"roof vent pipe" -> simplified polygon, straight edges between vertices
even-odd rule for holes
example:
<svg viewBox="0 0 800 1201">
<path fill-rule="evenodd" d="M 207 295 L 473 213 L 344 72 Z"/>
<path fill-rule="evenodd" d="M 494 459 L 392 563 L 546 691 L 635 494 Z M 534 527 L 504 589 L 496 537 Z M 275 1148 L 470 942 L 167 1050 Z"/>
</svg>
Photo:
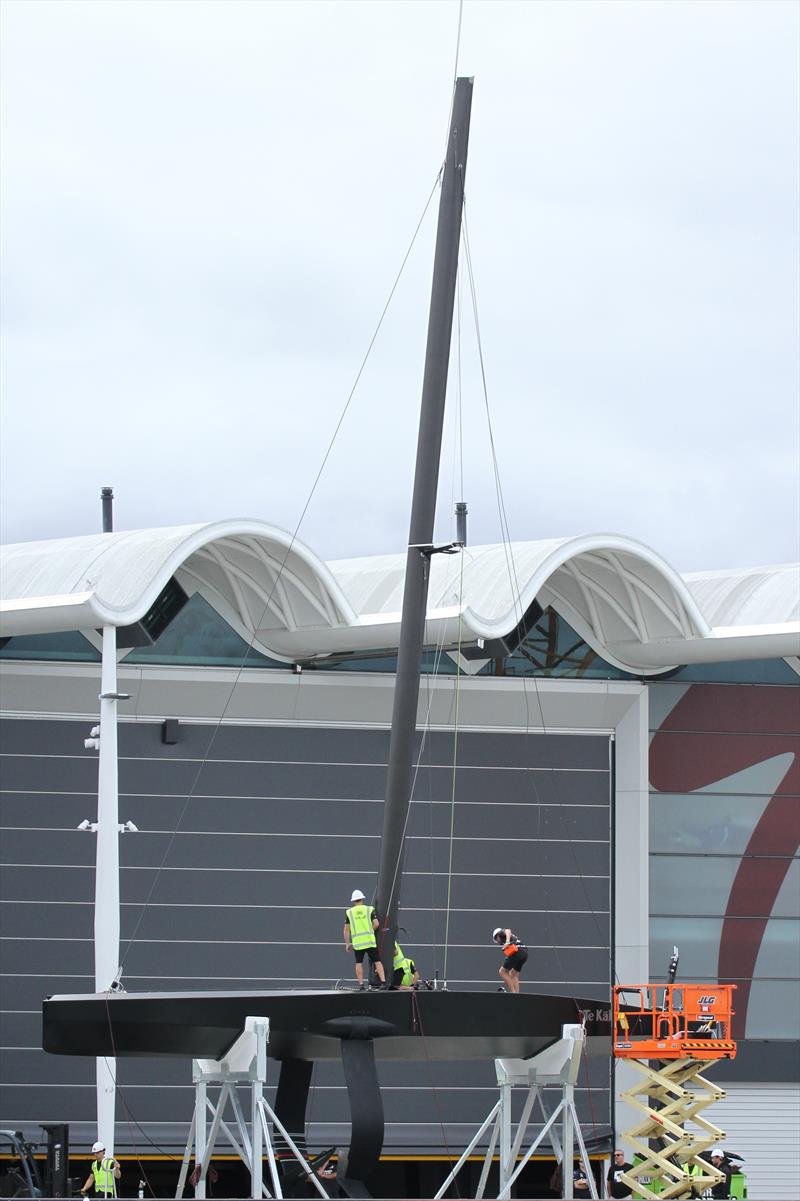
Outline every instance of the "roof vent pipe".
<svg viewBox="0 0 800 1201">
<path fill-rule="evenodd" d="M 456 524 L 456 544 L 460 546 L 466 546 L 467 540 L 467 513 L 468 511 L 466 502 L 460 501 L 455 504 Z"/>
<path fill-rule="evenodd" d="M 101 487 L 102 517 L 102 529 L 104 533 L 113 531 L 113 488 L 109 486 Z"/>
</svg>

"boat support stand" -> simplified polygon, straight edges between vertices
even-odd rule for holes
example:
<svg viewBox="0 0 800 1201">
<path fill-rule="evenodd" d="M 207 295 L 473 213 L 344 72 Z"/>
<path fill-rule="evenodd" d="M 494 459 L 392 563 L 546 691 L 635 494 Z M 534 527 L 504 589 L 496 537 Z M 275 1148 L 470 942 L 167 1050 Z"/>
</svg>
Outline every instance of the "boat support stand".
<svg viewBox="0 0 800 1201">
<path fill-rule="evenodd" d="M 573 1143 L 577 1141 L 591 1197 L 596 1200 L 598 1195 L 575 1106 L 574 1095 L 585 1038 L 584 1028 L 580 1025 L 565 1025 L 562 1029 L 562 1038 L 530 1059 L 496 1059 L 495 1065 L 500 1097 L 434 1197 L 442 1198 L 464 1164 L 489 1131 L 489 1141 L 475 1197 L 480 1199 L 484 1197 L 495 1150 L 499 1142 L 499 1200 L 508 1201 L 512 1187 L 539 1146 L 549 1137 L 555 1155 L 562 1168 L 563 1198 L 573 1198 Z M 513 1087 L 526 1086 L 528 1091 L 513 1140 L 511 1104 Z M 538 1100 L 545 1123 L 517 1162 L 526 1140 L 527 1129 Z M 543 1092 L 548 1087 L 561 1089 L 561 1099 L 551 1114 L 548 1110 Z M 561 1138 L 556 1124 L 561 1117 Z"/>
<path fill-rule="evenodd" d="M 183 1197 L 192 1154 L 199 1169 L 195 1186 L 195 1197 L 205 1198 L 208 1169 L 220 1134 L 224 1135 L 236 1153 L 249 1169 L 251 1177 L 251 1198 L 261 1201 L 262 1197 L 283 1198 L 283 1193 L 270 1128 L 270 1122 L 302 1173 L 324 1199 L 329 1195 L 311 1166 L 264 1097 L 263 1088 L 266 1081 L 269 1020 L 264 1017 L 248 1017 L 243 1031 L 222 1060 L 193 1060 L 193 1079 L 196 1097 L 195 1108 L 184 1153 L 175 1198 Z M 237 1091 L 239 1086 L 249 1086 L 250 1102 L 249 1125 Z M 263 1181 L 263 1156 L 267 1153 L 272 1193 Z M 233 1118 L 231 1125 L 224 1119 L 229 1102 Z M 215 1104 L 209 1096 L 209 1088 L 219 1088 Z"/>
</svg>

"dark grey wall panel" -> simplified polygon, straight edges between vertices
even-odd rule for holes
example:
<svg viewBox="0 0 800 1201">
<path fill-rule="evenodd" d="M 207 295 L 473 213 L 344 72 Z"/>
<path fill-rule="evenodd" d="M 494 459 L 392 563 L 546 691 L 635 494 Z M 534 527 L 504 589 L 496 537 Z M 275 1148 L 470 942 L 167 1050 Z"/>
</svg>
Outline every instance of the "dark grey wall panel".
<svg viewBox="0 0 800 1201">
<path fill-rule="evenodd" d="M 180 743 L 164 747 L 158 723 L 120 724 L 120 817 L 141 827 L 120 840 L 124 971 L 128 989 L 320 987 L 353 974 L 353 959 L 341 947 L 343 911 L 356 884 L 369 894 L 375 883 L 388 732 L 180 724 Z M 606 738 L 460 733 L 453 809 L 452 735 L 434 734 L 425 744 L 411 812 L 401 912 L 404 943 L 426 975 L 444 971 L 448 901 L 447 975 L 453 986 L 495 989 L 500 956 L 489 940 L 493 924 L 510 924 L 531 946 L 523 985 L 546 992 L 602 997 L 609 982 L 609 756 Z M 75 829 L 79 821 L 96 815 L 97 759 L 81 747 L 86 723 L 26 720 L 4 723 L 2 751 L 0 931 L 4 937 L 0 1003 L 6 1011 L 0 1125 L 58 1118 L 90 1124 L 94 1112 L 93 1064 L 37 1053 L 41 997 L 52 993 L 91 991 L 95 837 Z M 137 1121 L 179 1142 L 191 1113 L 190 1065 L 145 1061 L 119 1065 L 124 1094 Z M 381 1065 L 386 1072 L 387 1146 L 437 1145 L 442 1135 L 429 1090 L 420 1086 L 420 1065 Z M 494 1083 L 490 1064 L 435 1065 L 445 1128 L 462 1136 L 491 1106 Z M 336 1131 L 341 1142 L 344 1099 L 339 1069 L 326 1064 L 312 1107 L 317 1131 Z M 607 1089 L 601 1085 L 593 1109 L 607 1110 Z M 450 819 L 455 831 L 450 876 Z"/>
<path fill-rule="evenodd" d="M 184 831 L 176 837 L 144 831 L 124 837 L 119 858 L 123 867 L 157 865 L 166 856 L 171 867 L 212 867 L 235 870 L 280 870 L 289 865 L 301 865 L 304 872 L 325 870 L 335 858 L 338 870 L 358 875 L 365 863 L 374 863 L 379 849 L 378 835 L 342 836 L 333 831 L 304 835 L 249 834 L 236 836 L 224 833 L 215 836 Z M 454 839 L 452 854 L 452 872 L 459 875 L 526 875 L 543 872 L 561 875 L 607 875 L 608 843 L 489 837 L 483 839 Z M 84 830 L 29 830 L 7 829 L 2 836 L 3 855 L 9 862 L 45 865 L 57 863 L 65 856 L 72 864 L 91 865 L 94 855 L 94 841 Z M 451 851 L 446 838 L 427 840 L 409 838 L 406 848 L 406 861 L 409 871 L 447 873 Z"/>
<path fill-rule="evenodd" d="M 297 908 L 238 907 L 235 911 L 207 904 L 168 906 L 160 904 L 147 907 L 125 906 L 122 910 L 121 932 L 123 941 L 135 934 L 140 940 L 224 941 L 230 939 L 234 925 L 237 940 L 284 944 L 288 940 L 295 943 L 341 942 L 343 908 Z M 528 945 L 580 945 L 587 937 L 608 946 L 609 915 L 587 912 L 575 913 L 543 912 L 523 914 L 505 909 L 502 915 L 505 922 L 524 936 Z M 13 907 L 14 923 L 0 922 L 3 937 L 32 938 L 68 938 L 93 939 L 93 903 L 70 904 L 42 902 Z M 407 949 L 440 941 L 436 936 L 443 934 L 447 915 L 444 910 L 403 911 L 405 933 L 400 937 Z M 449 921 L 449 939 L 452 944 L 490 945 L 493 915 L 451 910 Z M 9 904 L 2 904 L 0 915 L 11 912 Z"/>
<path fill-rule="evenodd" d="M 191 757 L 240 761 L 247 759 L 278 760 L 306 763 L 315 761 L 326 764 L 352 763 L 385 765 L 389 741 L 388 731 L 272 726 L 199 725 L 181 721 L 179 743 L 168 747 L 161 742 L 161 724 L 121 719 L 119 727 L 120 756 Z M 531 767 L 608 770 L 608 740 L 602 736 L 529 734 L 493 732 L 477 734 L 460 732 L 458 740 L 457 762 L 465 766 Z M 0 734 L 0 755 L 27 754 L 75 755 L 81 752 L 86 722 L 81 720 L 5 719 Z M 450 767 L 453 759 L 453 734 L 434 731 L 426 737 L 422 753 L 422 766 L 433 763 Z M 418 735 L 416 753 L 418 758 L 420 740 Z"/>
<path fill-rule="evenodd" d="M 305 872 L 302 866 L 292 866 L 279 873 L 262 869 L 240 872 L 212 868 L 122 867 L 121 890 L 123 905 L 141 903 L 148 899 L 164 904 L 202 903 L 211 895 L 219 906 L 286 905 L 288 891 L 296 887 L 287 877 L 297 877 L 297 902 L 329 908 L 347 905 L 354 882 L 368 894 L 375 885 L 375 869 L 359 871 L 356 882 L 347 871 Z M 473 911 L 495 911 L 500 900 L 508 912 L 577 910 L 595 912 L 608 911 L 609 882 L 607 875 L 580 878 L 544 872 L 537 876 L 505 877 L 500 898 L 497 882 L 491 875 L 452 880 L 451 908 Z M 44 872 L 5 863 L 2 873 L 2 896 L 12 901 L 31 901 L 41 899 L 94 901 L 93 865 L 48 864 Z M 449 884 L 445 875 L 422 871 L 408 873 L 404 885 L 404 912 L 419 909 L 445 909 Z"/>
<path fill-rule="evenodd" d="M 187 806 L 185 797 L 120 793 L 120 812 L 144 831 L 184 829 L 207 832 L 292 834 L 334 829 L 347 837 L 363 833 L 380 834 L 384 801 L 372 800 L 300 798 L 212 797 L 193 795 Z M 609 805 L 573 805 L 508 803 L 503 800 L 465 802 L 462 797 L 455 806 L 455 827 L 461 837 L 485 837 L 487 833 L 486 804 L 492 804 L 492 836 L 529 837 L 608 840 Z M 96 817 L 95 794 L 9 793 L 0 796 L 0 813 L 4 827 L 73 828 L 85 817 Z M 450 801 L 416 802 L 411 810 L 408 832 L 411 837 L 449 837 L 452 812 Z M 608 787 L 607 778 L 601 782 L 593 773 L 589 778 Z"/>
<path fill-rule="evenodd" d="M 6 860 L 3 865 L 0 883 L 2 897 L 12 903 L 18 901 L 34 901 L 44 898 L 56 900 L 94 901 L 94 863 L 84 866 L 48 865 L 44 883 L 40 873 L 23 866 L 11 864 Z M 3 848 L 2 838 L 0 834 L 0 856 Z"/>
</svg>

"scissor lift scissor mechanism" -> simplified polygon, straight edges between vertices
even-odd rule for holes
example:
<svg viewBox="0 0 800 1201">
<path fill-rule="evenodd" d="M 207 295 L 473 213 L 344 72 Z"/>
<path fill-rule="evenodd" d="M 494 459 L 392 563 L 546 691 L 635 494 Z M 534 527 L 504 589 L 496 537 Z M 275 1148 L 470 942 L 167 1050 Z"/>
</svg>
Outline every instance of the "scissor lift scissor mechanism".
<svg viewBox="0 0 800 1201">
<path fill-rule="evenodd" d="M 736 1056 L 736 1043 L 730 1037 L 734 985 L 671 984 L 660 986 L 617 986 L 614 990 L 614 1056 L 628 1061 L 642 1076 L 637 1084 L 621 1094 L 621 1098 L 642 1114 L 642 1120 L 622 1136 L 634 1148 L 635 1165 L 620 1177 L 640 1198 L 689 1198 L 717 1185 L 725 1177 L 702 1156 L 725 1138 L 725 1132 L 701 1115 L 709 1106 L 725 1097 L 725 1092 L 703 1075 L 713 1061 Z"/>
</svg>

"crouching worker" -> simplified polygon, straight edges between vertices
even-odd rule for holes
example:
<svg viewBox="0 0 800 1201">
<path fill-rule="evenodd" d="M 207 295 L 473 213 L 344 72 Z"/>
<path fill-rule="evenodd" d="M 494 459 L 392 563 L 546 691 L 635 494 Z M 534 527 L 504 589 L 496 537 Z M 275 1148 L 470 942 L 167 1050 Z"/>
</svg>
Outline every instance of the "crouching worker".
<svg viewBox="0 0 800 1201">
<path fill-rule="evenodd" d="M 117 1197 L 116 1181 L 120 1179 L 121 1169 L 118 1161 L 111 1157 L 106 1157 L 103 1143 L 98 1141 L 93 1144 L 92 1152 L 95 1157 L 91 1165 L 91 1171 L 80 1191 L 81 1196 L 85 1196 L 93 1183 L 96 1196 L 101 1197 Z"/>
<path fill-rule="evenodd" d="M 353 950 L 355 958 L 355 976 L 360 986 L 365 986 L 363 963 L 365 953 L 373 965 L 381 987 L 386 988 L 384 969 L 379 957 L 375 933 L 379 928 L 379 921 L 374 908 L 367 905 L 365 895 L 357 888 L 351 895 L 351 907 L 346 910 L 343 934 L 346 951 Z"/>
<path fill-rule="evenodd" d="M 503 965 L 499 968 L 499 973 L 510 993 L 520 993 L 520 976 L 521 970 L 528 957 L 527 950 L 510 928 L 496 928 L 493 932 L 493 941 L 503 949 Z"/>
<path fill-rule="evenodd" d="M 402 990 L 409 990 L 421 981 L 414 961 L 410 957 L 406 956 L 399 943 L 395 942 L 395 947 L 393 963 L 393 973 L 392 988 Z"/>
</svg>

